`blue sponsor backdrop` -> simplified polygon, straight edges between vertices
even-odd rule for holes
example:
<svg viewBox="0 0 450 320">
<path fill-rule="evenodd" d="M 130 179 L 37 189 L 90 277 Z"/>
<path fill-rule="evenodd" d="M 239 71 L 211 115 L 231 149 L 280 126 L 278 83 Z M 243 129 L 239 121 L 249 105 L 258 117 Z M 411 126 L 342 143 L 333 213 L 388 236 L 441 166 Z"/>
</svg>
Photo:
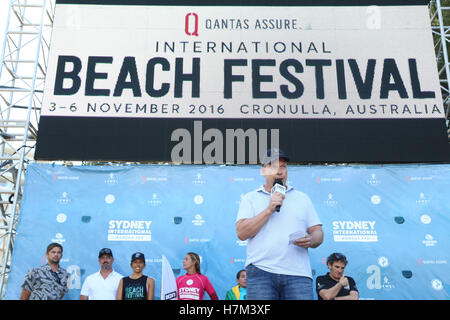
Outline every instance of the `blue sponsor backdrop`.
<svg viewBox="0 0 450 320">
<path fill-rule="evenodd" d="M 65 253 L 60 264 L 71 273 L 70 290 L 64 299 L 78 299 L 82 283 L 87 275 L 99 270 L 97 255 L 100 248 L 107 247 L 113 249 L 115 270 L 125 275 L 131 274 L 130 255 L 137 250 L 146 254 L 146 273 L 156 279 L 155 298 L 160 299 L 161 255 L 165 254 L 177 276 L 184 273 L 182 262 L 184 255 L 191 250 L 202 256 L 201 272 L 209 277 L 220 298 L 224 300 L 226 291 L 235 284 L 235 274 L 245 265 L 246 243 L 238 239 L 235 232 L 235 220 L 242 194 L 261 186 L 264 180 L 258 166 L 173 166 L 169 165 L 77 166 L 70 167 L 33 163 L 28 167 L 20 218 L 5 299 L 19 298 L 23 278 L 28 270 L 45 262 L 45 248 L 52 241 L 63 243 Z M 355 278 L 362 299 L 450 299 L 449 261 L 450 257 L 450 165 L 318 166 L 291 166 L 288 170 L 288 183 L 308 194 L 311 198 L 322 221 L 325 234 L 324 242 L 319 248 L 310 250 L 314 278 L 328 271 L 325 261 L 329 253 L 337 251 L 347 255 L 349 262 L 345 273 Z"/>
</svg>

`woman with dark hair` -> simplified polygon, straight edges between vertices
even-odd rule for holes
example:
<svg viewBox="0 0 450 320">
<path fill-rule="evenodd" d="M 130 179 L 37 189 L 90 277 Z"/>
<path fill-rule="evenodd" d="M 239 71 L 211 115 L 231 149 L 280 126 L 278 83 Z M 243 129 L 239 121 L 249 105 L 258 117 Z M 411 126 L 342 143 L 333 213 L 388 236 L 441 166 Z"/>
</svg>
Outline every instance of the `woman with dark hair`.
<svg viewBox="0 0 450 320">
<path fill-rule="evenodd" d="M 206 291 L 211 299 L 212 300 L 218 300 L 218 297 L 211 283 L 207 277 L 200 272 L 200 259 L 199 255 L 193 252 L 188 252 L 184 258 L 183 263 L 183 269 L 186 270 L 186 275 L 181 276 L 176 279 L 178 295 L 178 300 L 203 300 L 204 292 Z"/>
<path fill-rule="evenodd" d="M 144 253 L 137 252 L 132 255 L 130 267 L 131 266 L 133 273 L 129 276 L 121 278 L 118 288 L 116 298 L 118 300 L 154 300 L 154 293 L 155 283 L 154 279 L 143 274 L 143 271 L 146 265 Z"/>
<path fill-rule="evenodd" d="M 230 289 L 226 294 L 225 300 L 247 300 L 246 278 L 246 271 L 247 270 L 243 269 L 237 273 L 236 277 L 238 285 L 235 286 Z"/>
</svg>

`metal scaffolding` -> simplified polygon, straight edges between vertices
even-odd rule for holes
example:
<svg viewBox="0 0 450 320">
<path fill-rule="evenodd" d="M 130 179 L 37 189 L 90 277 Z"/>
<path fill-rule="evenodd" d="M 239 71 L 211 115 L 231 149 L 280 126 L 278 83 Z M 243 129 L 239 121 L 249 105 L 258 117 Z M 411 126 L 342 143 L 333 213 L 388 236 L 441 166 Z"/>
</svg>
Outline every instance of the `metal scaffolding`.
<svg viewBox="0 0 450 320">
<path fill-rule="evenodd" d="M 25 174 L 28 161 L 33 159 L 33 153 L 36 141 L 37 128 L 43 96 L 43 91 L 49 51 L 54 12 L 54 1 L 46 0 L 11 0 L 9 7 L 0 63 L 0 207 L 1 214 L 0 221 L 0 297 L 4 296 L 5 286 L 10 269 L 10 263 L 19 212 Z"/>
<path fill-rule="evenodd" d="M 448 20 L 450 20 L 450 1 L 431 0 L 429 5 L 431 25 L 435 47 L 436 56 L 438 67 L 440 82 L 446 117 L 447 131 L 449 139 L 450 140 L 450 94 L 450 63 L 449 59 L 450 27 Z"/>
<path fill-rule="evenodd" d="M 33 157 L 41 106 L 50 45 L 50 40 L 55 8 L 55 0 L 10 0 L 7 22 L 0 59 L 0 212 L 0 300 L 4 296 L 8 275 L 10 271 L 10 264 L 16 231 L 25 174 L 28 162 L 33 161 Z M 450 26 L 446 25 L 445 20 L 446 12 L 450 11 L 450 7 L 442 6 L 440 0 L 431 0 L 429 5 L 433 36 L 435 41 L 436 58 L 438 62 L 440 80 L 448 128 L 450 116 L 450 64 L 448 54 L 448 44 L 450 40 Z"/>
</svg>

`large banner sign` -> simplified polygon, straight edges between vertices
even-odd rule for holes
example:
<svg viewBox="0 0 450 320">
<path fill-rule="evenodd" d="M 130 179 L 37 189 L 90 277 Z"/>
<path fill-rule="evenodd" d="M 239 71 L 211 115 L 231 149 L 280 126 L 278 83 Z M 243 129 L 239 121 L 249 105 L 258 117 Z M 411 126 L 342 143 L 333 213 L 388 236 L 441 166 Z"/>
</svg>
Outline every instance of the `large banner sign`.
<svg viewBox="0 0 450 320">
<path fill-rule="evenodd" d="M 267 146 L 280 147 L 292 155 L 294 161 L 360 161 L 409 162 L 450 160 L 450 154 L 445 132 L 444 111 L 426 2 L 403 1 L 373 1 L 373 5 L 355 5 L 356 1 L 340 1 L 338 5 L 330 5 L 330 1 L 275 1 L 269 6 L 267 1 L 250 1 L 248 5 L 235 5 L 236 1 L 168 1 L 166 5 L 150 0 L 146 1 L 57 1 L 36 159 L 70 159 L 161 160 L 188 163 L 256 163 Z"/>
<path fill-rule="evenodd" d="M 82 166 L 66 167 L 31 163 L 28 169 L 5 299 L 18 299 L 25 274 L 30 269 L 45 263 L 45 248 L 51 242 L 61 242 L 65 251 L 60 265 L 71 273 L 70 290 L 64 299 L 79 299 L 81 287 L 87 276 L 99 270 L 98 253 L 103 246 L 111 248 L 114 255 L 114 269 L 125 276 L 131 275 L 130 258 L 135 251 L 144 252 L 146 259 L 144 273 L 156 279 L 155 298 L 160 300 L 161 282 L 166 283 L 161 266 L 170 264 L 176 277 L 184 274 L 182 262 L 186 253 L 192 251 L 201 255 L 201 272 L 209 278 L 220 299 L 224 299 L 227 291 L 236 284 L 236 273 L 245 266 L 247 242 L 239 240 L 236 234 L 235 222 L 241 198 L 246 193 L 256 189 L 264 183 L 259 166 L 172 166 L 166 165 Z M 327 273 L 326 259 L 332 252 L 342 252 L 350 261 L 344 272 L 355 279 L 361 299 L 450 299 L 450 278 L 448 273 L 450 260 L 449 215 L 450 165 L 296 166 L 289 165 L 288 184 L 309 196 L 323 224 L 324 241 L 320 247 L 309 250 L 313 278 Z M 173 290 L 164 285 L 162 292 L 165 299 L 173 297 Z"/>
</svg>

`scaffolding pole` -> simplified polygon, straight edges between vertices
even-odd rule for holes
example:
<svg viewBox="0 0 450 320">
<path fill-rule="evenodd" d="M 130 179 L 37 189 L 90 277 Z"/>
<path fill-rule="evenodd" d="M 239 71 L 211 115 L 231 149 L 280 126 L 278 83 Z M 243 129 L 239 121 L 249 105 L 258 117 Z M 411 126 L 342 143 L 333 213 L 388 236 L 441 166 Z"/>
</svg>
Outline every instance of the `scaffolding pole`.
<svg viewBox="0 0 450 320">
<path fill-rule="evenodd" d="M 0 298 L 4 296 L 6 283 L 10 269 L 10 263 L 16 231 L 26 167 L 28 161 L 32 159 L 35 146 L 43 91 L 54 11 L 54 6 L 51 0 L 11 0 L 10 2 L 5 33 L 0 62 L 0 193 L 0 208 L 1 214 L 0 235 L 1 251 Z"/>
<path fill-rule="evenodd" d="M 449 124 L 450 116 L 450 64 L 448 50 L 449 52 L 450 32 L 450 27 L 444 18 L 444 16 L 450 14 L 450 6 L 443 6 L 441 0 L 432 0 L 430 3 L 430 15 L 431 25 L 435 47 L 436 56 L 440 81 L 442 95 L 444 104 L 445 116 L 449 141 L 450 141 L 450 122 Z"/>
</svg>

